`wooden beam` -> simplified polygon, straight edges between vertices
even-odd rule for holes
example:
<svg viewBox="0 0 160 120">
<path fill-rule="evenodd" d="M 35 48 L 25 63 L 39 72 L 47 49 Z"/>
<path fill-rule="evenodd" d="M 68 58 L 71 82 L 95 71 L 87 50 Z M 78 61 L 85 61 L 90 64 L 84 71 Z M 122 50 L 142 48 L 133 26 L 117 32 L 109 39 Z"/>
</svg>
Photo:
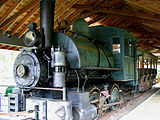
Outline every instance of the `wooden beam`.
<svg viewBox="0 0 160 120">
<path fill-rule="evenodd" d="M 94 15 L 95 11 L 89 11 L 89 12 L 86 10 L 88 7 L 90 9 L 91 8 L 95 6 L 98 6 L 104 2 L 103 0 L 99 0 L 97 1 L 98 0 L 95 1 L 89 5 L 83 5 L 83 6 L 81 9 L 77 8 L 75 9 L 77 9 L 76 12 L 78 11 L 78 13 L 76 13 L 75 17 L 74 15 L 69 17 L 74 17 L 70 19 L 73 19 L 71 20 L 78 18 L 80 18 L 78 17 L 85 19 L 83 18 L 89 17 L 93 15 Z M 71 7 L 74 8 L 74 6 L 76 6 L 80 4 L 75 4 Z M 84 9 L 82 8 L 86 8 L 86 9 Z M 68 20 L 69 20 L 69 19 L 68 18 Z M 92 7 L 91 7 L 91 6 L 92 6 Z"/>
<path fill-rule="evenodd" d="M 145 23 L 144 25 L 151 28 L 155 29 L 155 30 L 160 32 L 160 26 L 158 25 L 153 24 L 149 24 Z M 158 34 L 159 34 L 159 33 L 158 32 Z"/>
<path fill-rule="evenodd" d="M 132 13 L 134 12 L 120 10 L 112 9 L 102 8 L 98 8 L 94 9 L 93 7 L 83 6 L 83 8 L 81 4 L 80 6 L 78 5 L 74 5 L 74 6 L 73 8 L 86 10 L 86 11 L 90 12 L 99 13 L 106 13 L 103 15 L 108 15 L 106 14 L 113 15 L 123 17 L 130 18 L 128 17 L 135 19 L 139 19 L 143 21 L 146 21 L 144 20 L 154 22 L 158 24 L 160 20 L 160 17 L 153 16 L 142 14 L 144 13 L 138 13 L 138 16 L 137 13 Z"/>
<path fill-rule="evenodd" d="M 160 50 L 160 47 L 155 46 L 152 44 L 144 43 L 146 44 L 142 43 L 137 43 L 137 45 L 141 45 L 145 47 L 145 48 L 148 47 L 149 47 Z"/>
<path fill-rule="evenodd" d="M 93 12 L 87 13 L 88 14 L 83 13 L 83 9 L 76 9 L 78 10 L 74 9 L 70 9 L 68 12 L 70 13 L 66 15 L 65 16 L 63 12 L 63 15 L 60 16 L 59 19 L 61 18 L 62 19 L 60 20 L 65 19 L 70 22 L 72 23 L 75 19 L 79 18 L 83 18 L 83 19 L 90 16 L 92 13 Z M 96 5 L 103 1 L 104 0 L 100 0 L 96 1 L 96 4 L 93 5 Z M 83 0 L 82 2 L 81 0 L 81 4 L 83 4 L 88 0 Z M 55 24 L 55 28 L 53 28 L 57 30 L 58 26 L 59 25 Z M 74 4 L 69 8 L 71 8 L 76 4 Z M 55 21 L 54 21 L 55 23 L 57 22 Z M 56 16 L 55 18 L 57 18 Z"/>
<path fill-rule="evenodd" d="M 24 17 L 18 24 L 11 32 L 12 37 L 19 29 L 31 16 L 39 9 L 39 5 L 38 5 L 34 7 L 30 13 L 25 16 Z"/>
<path fill-rule="evenodd" d="M 116 4 L 120 3 L 121 2 L 123 1 L 121 0 L 113 0 L 109 1 L 106 1 L 105 3 L 105 7 L 109 8 Z"/>
<path fill-rule="evenodd" d="M 155 22 L 148 20 L 144 20 L 140 18 L 133 17 L 129 16 L 118 15 L 114 14 L 98 13 L 96 15 L 107 17 L 118 16 L 127 21 L 128 22 L 132 23 L 141 24 L 145 26 L 146 28 L 147 26 L 149 30 L 150 27 L 150 31 L 152 28 L 152 32 L 156 32 L 156 33 L 160 32 L 160 28 L 159 25 L 160 27 L 160 22 L 157 22 L 153 21 Z"/>
<path fill-rule="evenodd" d="M 146 10 L 156 13 L 160 14 L 160 11 L 159 6 L 160 2 L 156 0 L 124 0 L 125 3 L 128 4 L 136 6 L 145 10 Z"/>
<path fill-rule="evenodd" d="M 59 19 L 60 16 L 65 13 L 65 11 L 72 7 L 73 5 L 74 4 L 78 1 L 74 0 L 73 1 L 69 1 L 71 2 L 67 4 L 68 5 L 63 6 L 63 10 L 58 13 L 55 14 L 55 18 L 56 18 L 54 21 L 55 23 L 57 19 Z"/>
<path fill-rule="evenodd" d="M 139 21 L 139 22 L 143 22 L 148 21 L 153 23 L 158 24 L 160 25 L 159 23 L 160 19 L 160 18 L 151 18 L 147 16 L 141 15 L 142 16 L 137 16 L 133 14 L 135 13 L 122 11 L 116 10 L 112 10 L 100 9 L 94 12 L 99 13 L 104 13 L 104 15 L 112 15 L 121 17 L 126 18 L 128 18 Z"/>
<path fill-rule="evenodd" d="M 153 41 L 160 44 L 160 40 L 159 40 L 155 38 L 139 38 L 140 42 L 142 39 L 142 41 L 146 40 L 144 41 L 148 40 Z"/>
<path fill-rule="evenodd" d="M 59 17 L 60 20 L 65 20 L 70 16 L 72 16 L 70 15 L 77 11 L 79 13 L 81 13 L 82 10 L 71 9 L 66 11 L 63 13 L 64 14 Z M 80 4 L 84 4 L 86 1 L 86 0 L 84 0 L 80 2 L 82 3 Z M 71 7 L 72 9 L 73 4 Z"/>
<path fill-rule="evenodd" d="M 143 31 L 135 29 L 136 28 L 122 28 L 129 32 L 132 32 L 138 34 L 142 34 L 144 37 L 144 35 L 150 37 L 160 37 L 160 34 L 157 34 Z"/>
<path fill-rule="evenodd" d="M 147 26 L 145 24 L 141 24 L 142 28 L 143 28 L 147 31 L 149 32 L 153 32 L 155 34 L 159 34 L 160 32 L 160 30 Z"/>
<path fill-rule="evenodd" d="M 25 26 L 18 34 L 18 38 L 22 37 L 23 34 L 28 30 L 28 26 L 26 24 Z M 29 24 L 35 22 L 40 18 L 40 14 L 36 15 L 34 18 L 34 20 L 33 18 Z"/>
<path fill-rule="evenodd" d="M 14 25 L 18 18 L 17 19 L 9 24 L 2 28 L 2 34 L 4 34 Z"/>
<path fill-rule="evenodd" d="M 88 22 L 88 25 L 90 25 L 98 21 L 99 21 L 105 17 L 102 16 L 98 16 L 92 20 Z"/>
<path fill-rule="evenodd" d="M 40 3 L 39 2 L 38 0 L 35 0 L 33 1 L 23 8 L 16 13 L 8 19 L 5 21 L 4 22 L 0 27 L 0 29 L 1 29 L 9 24 L 14 21 L 21 15 L 31 9 L 35 6 L 36 6 Z"/>
<path fill-rule="evenodd" d="M 8 9 L 10 10 L 7 10 L 5 14 L 4 14 L 0 20 L 0 25 L 3 23 L 12 12 L 13 11 L 21 4 L 22 0 L 18 0 L 16 1 L 15 1 L 13 5 Z"/>
<path fill-rule="evenodd" d="M 54 23 L 56 23 L 57 19 L 58 20 L 60 19 L 56 16 L 60 14 L 61 14 L 62 10 L 62 8 L 66 10 L 65 11 L 69 8 L 66 8 L 68 7 L 64 8 L 65 4 L 69 1 L 65 0 L 65 1 L 62 0 L 58 5 L 56 2 L 55 11 Z M 57 28 L 58 28 L 58 24 L 54 24 L 54 29 Z M 65 14 L 65 16 L 66 16 L 66 15 Z M 40 28 L 40 27 L 39 26 L 39 28 Z"/>
<path fill-rule="evenodd" d="M 0 9 L 1 11 L 2 7 L 10 0 L 0 0 Z"/>
</svg>

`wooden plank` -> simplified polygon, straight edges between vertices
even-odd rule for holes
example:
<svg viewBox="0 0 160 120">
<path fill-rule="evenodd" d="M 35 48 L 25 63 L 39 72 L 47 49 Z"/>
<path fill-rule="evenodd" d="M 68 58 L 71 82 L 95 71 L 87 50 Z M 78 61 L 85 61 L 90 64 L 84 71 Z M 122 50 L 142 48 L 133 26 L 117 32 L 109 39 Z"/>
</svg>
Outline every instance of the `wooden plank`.
<svg viewBox="0 0 160 120">
<path fill-rule="evenodd" d="M 143 24 L 140 25 L 146 30 L 146 31 L 151 32 L 155 34 L 159 34 L 160 32 L 160 30 L 155 29 L 150 27 Z"/>
<path fill-rule="evenodd" d="M 155 38 L 139 38 L 140 42 L 141 40 L 145 41 L 143 40 L 149 40 L 154 41 L 160 44 L 160 40 L 159 40 Z M 138 43 L 139 45 L 139 42 Z"/>
<path fill-rule="evenodd" d="M 10 23 L 4 27 L 2 29 L 2 34 L 5 34 L 10 28 L 10 26 L 11 28 L 13 24 L 14 25 L 18 18 L 16 20 Z"/>
<path fill-rule="evenodd" d="M 68 5 L 63 6 L 63 10 L 56 14 L 55 15 L 56 20 L 55 18 L 54 21 L 55 23 L 58 18 L 59 20 L 59 17 L 65 13 L 65 11 L 71 8 L 73 4 L 74 4 L 78 1 L 74 0 L 73 1 L 69 1 L 71 2 L 67 4 Z"/>
<path fill-rule="evenodd" d="M 112 6 L 121 2 L 123 1 L 121 0 L 113 0 L 105 2 L 105 7 L 110 8 L 108 7 L 112 7 Z"/>
<path fill-rule="evenodd" d="M 20 11 L 16 13 L 11 17 L 4 22 L 0 27 L 0 29 L 1 29 L 9 24 L 14 21 L 21 15 L 31 9 L 35 6 L 36 6 L 40 3 L 39 2 L 38 0 L 35 0 L 33 1 L 29 4 L 20 10 L 18 10 Z"/>
<path fill-rule="evenodd" d="M 155 29 L 155 30 L 160 32 L 160 25 L 151 24 L 143 23 L 145 26 Z"/>
<path fill-rule="evenodd" d="M 0 11 L 3 7 L 3 6 L 10 0 L 0 0 Z"/>
<path fill-rule="evenodd" d="M 75 13 L 77 14 L 75 15 L 70 16 L 70 19 L 67 19 L 73 21 L 74 20 L 80 17 L 80 18 L 84 18 L 89 17 L 93 15 L 94 15 L 95 11 L 94 13 L 94 10 L 90 11 L 85 12 L 87 11 L 84 9 L 83 9 L 85 6 L 86 10 L 88 7 L 90 10 L 91 6 L 93 7 L 98 6 L 103 2 L 105 1 L 101 0 L 96 1 L 98 0 L 96 0 L 92 2 L 89 6 L 87 5 L 83 5 L 84 7 L 79 9 L 80 8 L 76 8 L 77 9 Z M 76 5 L 80 5 L 79 4 L 75 4 Z M 75 7 L 73 7 L 74 5 L 73 6 L 72 5 L 73 9 Z M 77 12 L 79 13 L 76 13 Z"/>
<path fill-rule="evenodd" d="M 39 5 L 38 5 L 34 7 L 32 11 L 23 18 L 18 24 L 11 32 L 12 37 L 13 36 L 25 22 L 38 10 L 39 10 Z"/>
<path fill-rule="evenodd" d="M 80 6 L 78 5 L 74 5 L 74 8 L 81 9 L 85 10 L 89 12 L 100 13 L 104 13 L 104 16 L 108 15 L 106 14 L 113 15 L 123 17 L 130 18 L 134 18 L 135 20 L 135 18 L 148 21 L 156 22 L 158 24 L 160 20 L 160 17 L 154 16 L 146 15 L 142 13 L 132 13 L 134 12 L 120 10 L 112 9 L 103 8 L 99 7 L 95 9 L 92 8 L 94 7 L 83 6 L 83 8 L 81 4 Z"/>
<path fill-rule="evenodd" d="M 137 45 L 142 45 L 141 48 L 143 46 L 145 48 L 149 47 L 160 50 L 160 47 L 155 46 L 151 44 L 145 43 L 146 44 L 141 43 L 137 43 Z"/>
<path fill-rule="evenodd" d="M 14 5 L 10 7 L 8 11 L 7 9 L 7 11 L 2 17 L 0 20 L 0 25 L 3 23 L 12 12 L 13 11 L 21 4 L 22 0 L 18 0 L 13 4 Z"/>
<path fill-rule="evenodd" d="M 26 24 L 25 26 L 18 34 L 18 38 L 22 37 L 23 34 L 28 30 L 28 26 Z M 33 18 L 29 24 L 35 22 L 40 18 L 40 14 L 36 15 L 34 18 L 34 20 Z"/>
<path fill-rule="evenodd" d="M 149 37 L 160 37 L 160 34 L 157 34 L 143 31 L 135 29 L 136 28 L 122 28 L 129 32 L 132 32 L 138 34 L 142 34 L 144 36 L 145 35 Z"/>
<path fill-rule="evenodd" d="M 66 10 L 61 16 L 60 15 L 58 19 L 61 21 L 62 20 L 67 20 L 71 22 L 71 19 L 67 19 L 72 16 L 73 17 L 74 17 L 78 16 L 81 12 L 83 10 L 70 9 L 71 10 Z M 84 3 L 88 0 L 82 0 L 84 1 L 78 1 L 78 3 L 81 2 L 82 5 Z M 58 24 L 55 24 L 54 29 L 58 29 Z M 58 18 L 54 19 L 56 20 Z M 76 13 L 76 14 L 75 15 L 75 13 Z M 54 21 L 54 22 L 55 22 L 55 21 Z"/>
<path fill-rule="evenodd" d="M 146 10 L 156 13 L 160 14 L 160 1 L 158 0 L 124 0 L 125 3 L 131 5 L 136 6 L 145 10 Z"/>
<path fill-rule="evenodd" d="M 108 10 L 104 9 L 100 9 L 95 12 L 99 13 L 97 12 L 104 13 L 104 15 L 108 15 L 106 14 L 117 16 L 128 18 L 134 18 L 132 19 L 142 20 L 143 22 L 147 21 L 151 21 L 153 23 L 154 22 L 158 24 L 160 20 L 160 18 L 153 17 L 141 15 L 139 13 L 139 16 L 136 16 L 134 13 L 130 12 L 115 10 Z"/>
<path fill-rule="evenodd" d="M 88 25 L 90 25 L 98 21 L 99 21 L 105 17 L 102 16 L 98 16 L 92 20 L 88 22 Z"/>
</svg>

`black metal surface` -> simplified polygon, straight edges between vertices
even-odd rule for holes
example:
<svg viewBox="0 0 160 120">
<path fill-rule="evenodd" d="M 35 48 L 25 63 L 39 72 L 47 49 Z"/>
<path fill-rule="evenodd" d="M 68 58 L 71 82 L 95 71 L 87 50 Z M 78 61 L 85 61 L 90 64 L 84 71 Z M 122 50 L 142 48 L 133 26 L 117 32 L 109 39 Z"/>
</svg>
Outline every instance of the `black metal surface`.
<svg viewBox="0 0 160 120">
<path fill-rule="evenodd" d="M 54 12 L 55 4 L 55 0 L 40 0 L 40 30 L 42 38 L 43 46 L 41 47 L 49 48 L 47 47 L 51 47 L 51 40 L 53 39 L 53 35 L 54 21 Z"/>
<path fill-rule="evenodd" d="M 37 51 L 37 54 L 34 53 L 29 51 L 24 51 L 18 55 L 15 61 L 13 68 L 13 73 L 14 79 L 18 87 L 19 86 L 27 87 L 44 86 L 48 86 L 47 65 L 47 60 L 44 60 L 42 53 L 43 52 Z"/>
</svg>

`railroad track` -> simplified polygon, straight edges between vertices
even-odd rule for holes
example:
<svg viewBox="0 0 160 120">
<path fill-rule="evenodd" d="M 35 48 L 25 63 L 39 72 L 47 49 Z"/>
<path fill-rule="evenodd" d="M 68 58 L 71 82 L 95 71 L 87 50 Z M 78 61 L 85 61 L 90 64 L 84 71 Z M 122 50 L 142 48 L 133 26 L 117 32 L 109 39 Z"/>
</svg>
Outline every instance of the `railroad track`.
<svg viewBox="0 0 160 120">
<path fill-rule="evenodd" d="M 132 110 L 148 98 L 153 94 L 160 89 L 160 88 L 153 88 L 145 92 L 141 93 L 137 92 L 136 95 L 136 97 L 134 97 L 134 93 L 132 92 L 122 92 L 121 96 L 123 100 L 123 102 L 118 109 L 112 111 L 108 110 L 100 116 L 97 120 L 118 120 Z"/>
</svg>

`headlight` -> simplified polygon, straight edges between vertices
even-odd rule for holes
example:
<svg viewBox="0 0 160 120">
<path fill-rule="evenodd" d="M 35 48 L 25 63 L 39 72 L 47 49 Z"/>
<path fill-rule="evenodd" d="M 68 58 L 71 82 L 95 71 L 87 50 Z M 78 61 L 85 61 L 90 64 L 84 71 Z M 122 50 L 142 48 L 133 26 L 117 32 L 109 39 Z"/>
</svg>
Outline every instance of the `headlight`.
<svg viewBox="0 0 160 120">
<path fill-rule="evenodd" d="M 24 38 L 24 42 L 27 47 L 30 47 L 34 45 L 34 46 L 38 47 L 40 45 L 41 41 L 41 39 L 39 31 L 36 30 L 36 25 L 37 24 L 33 23 L 28 26 L 29 30 L 25 33 Z"/>
<path fill-rule="evenodd" d="M 25 37 L 24 41 L 26 46 L 30 46 L 34 45 L 36 41 L 36 37 L 34 32 L 32 31 L 28 31 L 25 36 Z"/>
</svg>

